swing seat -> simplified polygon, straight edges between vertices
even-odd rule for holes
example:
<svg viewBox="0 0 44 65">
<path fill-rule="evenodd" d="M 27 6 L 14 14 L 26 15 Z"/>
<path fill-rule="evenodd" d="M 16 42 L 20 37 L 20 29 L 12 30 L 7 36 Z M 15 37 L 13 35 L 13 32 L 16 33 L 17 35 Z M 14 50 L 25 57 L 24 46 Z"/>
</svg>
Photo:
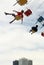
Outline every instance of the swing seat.
<svg viewBox="0 0 44 65">
<path fill-rule="evenodd" d="M 37 21 L 39 21 L 41 23 L 44 19 L 42 16 L 40 16 Z"/>
<path fill-rule="evenodd" d="M 29 16 L 33 13 L 32 12 L 29 8 L 28 10 L 23 13 L 27 16 Z"/>
<path fill-rule="evenodd" d="M 16 20 L 20 20 L 21 18 L 21 16 L 17 15 L 15 17 Z"/>
<path fill-rule="evenodd" d="M 44 38 L 44 32 L 43 32 L 41 34 Z"/>
<path fill-rule="evenodd" d="M 17 3 L 22 6 L 23 4 L 24 6 L 27 2 L 27 0 L 19 0 Z"/>
<path fill-rule="evenodd" d="M 35 33 L 37 31 L 32 30 L 32 33 Z"/>
</svg>

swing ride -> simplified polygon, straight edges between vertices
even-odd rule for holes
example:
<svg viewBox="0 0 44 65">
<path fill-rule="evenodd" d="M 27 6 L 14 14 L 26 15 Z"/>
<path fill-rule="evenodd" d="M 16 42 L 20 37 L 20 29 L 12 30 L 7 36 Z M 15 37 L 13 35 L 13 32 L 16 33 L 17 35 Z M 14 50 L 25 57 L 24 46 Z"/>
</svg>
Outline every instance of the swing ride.
<svg viewBox="0 0 44 65">
<path fill-rule="evenodd" d="M 19 11 L 21 12 L 14 10 L 12 11 L 18 14 L 15 15 L 14 13 L 6 13 L 5 11 L 5 15 L 10 15 L 14 16 L 14 18 L 10 23 L 9 21 L 10 24 L 16 20 L 18 20 L 19 21 L 20 19 L 22 24 L 23 22 L 24 15 L 27 17 L 31 15 L 32 15 L 32 10 L 30 9 L 25 10 L 27 11 L 23 10 Z M 14 7 L 17 3 L 21 6 L 25 6 L 23 5 L 27 4 L 28 0 L 15 0 L 17 1 L 14 5 Z M 43 28 L 44 27 L 44 23 L 43 20 L 44 22 L 44 17 L 42 16 L 40 16 L 37 20 L 36 25 L 38 22 L 41 23 L 42 27 L 40 28 Z M 37 24 L 34 28 L 34 26 L 30 28 L 32 29 L 28 32 L 33 32 L 30 34 L 32 34 L 38 31 L 38 25 Z M 41 36 L 43 36 L 44 38 L 44 32 L 41 32 Z"/>
<path fill-rule="evenodd" d="M 15 17 L 14 18 L 10 23 L 14 22 L 16 20 L 21 20 L 21 23 L 23 23 L 24 14 L 23 16 L 24 13 L 26 17 L 27 15 L 27 17 L 31 15 L 32 13 L 33 12 L 29 9 L 25 10 L 27 11 L 21 10 L 20 12 L 15 10 L 12 10 L 18 14 L 16 15 L 12 13 L 8 13 L 4 12 L 6 16 L 7 15 L 11 15 Z"/>
</svg>

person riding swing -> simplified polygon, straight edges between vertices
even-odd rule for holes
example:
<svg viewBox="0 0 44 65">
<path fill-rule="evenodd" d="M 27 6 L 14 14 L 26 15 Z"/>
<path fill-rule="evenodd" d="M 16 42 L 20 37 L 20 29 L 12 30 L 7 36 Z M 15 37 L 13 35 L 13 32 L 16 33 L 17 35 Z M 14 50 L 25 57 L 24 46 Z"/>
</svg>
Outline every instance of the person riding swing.
<svg viewBox="0 0 44 65">
<path fill-rule="evenodd" d="M 32 34 L 38 31 L 38 25 L 34 26 L 36 27 L 33 26 L 29 32 L 29 33 L 32 32 L 31 34 Z"/>
<path fill-rule="evenodd" d="M 21 10 L 21 12 L 20 12 L 13 10 L 14 11 L 18 14 L 16 16 L 14 13 L 10 13 L 4 12 L 6 16 L 7 15 L 11 15 L 15 18 L 10 22 L 9 21 L 10 24 L 16 20 L 20 20 L 21 18 L 21 23 L 23 23 L 23 12 L 25 11 Z"/>
</svg>

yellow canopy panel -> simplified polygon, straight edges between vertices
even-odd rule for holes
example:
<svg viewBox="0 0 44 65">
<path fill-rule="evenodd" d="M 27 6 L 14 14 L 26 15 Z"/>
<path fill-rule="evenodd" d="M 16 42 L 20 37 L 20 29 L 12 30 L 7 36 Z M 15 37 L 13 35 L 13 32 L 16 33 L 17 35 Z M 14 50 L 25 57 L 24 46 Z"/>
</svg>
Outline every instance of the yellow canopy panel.
<svg viewBox="0 0 44 65">
<path fill-rule="evenodd" d="M 26 4 L 27 2 L 27 0 L 19 0 L 18 2 L 19 6 L 20 4 L 21 6 Z"/>
</svg>

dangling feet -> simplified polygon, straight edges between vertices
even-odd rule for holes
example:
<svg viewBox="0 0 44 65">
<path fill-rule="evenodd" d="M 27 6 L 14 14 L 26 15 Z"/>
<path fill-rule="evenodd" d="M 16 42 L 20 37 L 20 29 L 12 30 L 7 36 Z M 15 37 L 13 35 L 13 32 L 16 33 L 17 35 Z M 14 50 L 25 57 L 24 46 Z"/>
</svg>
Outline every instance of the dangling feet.
<svg viewBox="0 0 44 65">
<path fill-rule="evenodd" d="M 9 22 L 11 25 L 12 22 L 13 21 Z"/>
<path fill-rule="evenodd" d="M 6 16 L 8 13 L 4 12 Z"/>
<path fill-rule="evenodd" d="M 9 21 L 10 24 L 16 20 L 14 18 L 10 23 Z"/>
</svg>

